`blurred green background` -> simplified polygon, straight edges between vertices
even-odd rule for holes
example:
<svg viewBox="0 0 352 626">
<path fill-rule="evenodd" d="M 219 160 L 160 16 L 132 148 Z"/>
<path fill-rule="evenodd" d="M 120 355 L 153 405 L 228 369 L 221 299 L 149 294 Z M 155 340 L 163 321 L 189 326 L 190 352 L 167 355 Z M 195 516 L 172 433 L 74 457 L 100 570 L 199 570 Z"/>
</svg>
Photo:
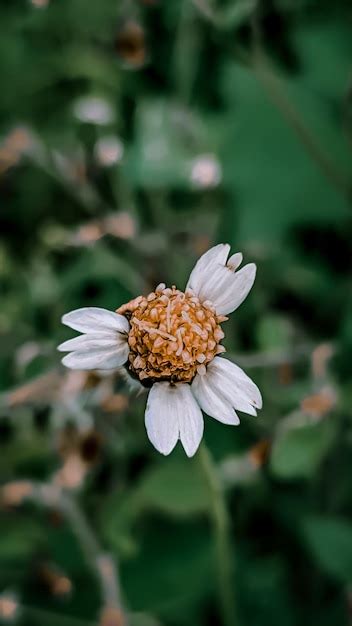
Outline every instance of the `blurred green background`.
<svg viewBox="0 0 352 626">
<path fill-rule="evenodd" d="M 189 461 L 179 447 L 167 459 L 158 454 L 147 440 L 143 420 L 145 398 L 130 393 L 123 378 L 64 371 L 55 345 L 73 335 L 59 323 L 62 313 L 89 304 L 112 309 L 163 281 L 182 288 L 197 257 L 215 242 L 226 241 L 259 267 L 253 292 L 225 326 L 228 356 L 246 370 L 263 392 L 264 407 L 258 418 L 243 416 L 239 428 L 226 427 L 205 417 L 205 437 L 229 505 L 233 593 L 238 606 L 238 626 L 351 625 L 352 616 L 352 398 L 351 375 L 352 323 L 352 9 L 350 1 L 306 0 L 105 0 L 89 3 L 81 0 L 14 0 L 0 4 L 0 335 L 0 622 L 37 626 L 122 626 L 120 615 L 109 606 L 114 604 L 113 564 L 119 570 L 124 604 L 129 608 L 131 626 L 213 626 L 222 622 L 210 496 L 198 455 Z"/>
</svg>

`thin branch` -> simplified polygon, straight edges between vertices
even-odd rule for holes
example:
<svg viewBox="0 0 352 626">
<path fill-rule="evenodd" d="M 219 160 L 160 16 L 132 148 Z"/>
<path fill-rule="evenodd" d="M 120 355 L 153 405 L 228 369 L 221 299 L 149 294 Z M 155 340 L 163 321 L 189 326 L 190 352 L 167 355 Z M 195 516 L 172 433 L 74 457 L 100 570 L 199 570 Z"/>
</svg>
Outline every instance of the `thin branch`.
<svg viewBox="0 0 352 626">
<path fill-rule="evenodd" d="M 81 546 L 87 562 L 95 573 L 99 581 L 103 600 L 103 611 L 109 609 L 113 609 L 121 615 L 121 622 L 126 626 L 128 625 L 126 614 L 122 603 L 120 582 L 118 571 L 118 564 L 107 554 L 103 552 L 86 518 L 74 498 L 66 492 L 56 485 L 49 483 L 35 483 L 31 483 L 31 490 L 27 493 L 27 497 L 40 504 L 47 507 L 55 507 L 59 509 L 66 518 L 70 525 Z"/>
<path fill-rule="evenodd" d="M 217 22 L 217 16 L 215 12 L 211 6 L 210 6 L 206 0 L 192 0 L 192 1 L 194 5 L 205 18 L 215 23 Z"/>
<path fill-rule="evenodd" d="M 105 203 L 94 187 L 87 178 L 83 177 L 80 179 L 72 174 L 72 165 L 69 166 L 72 179 L 58 168 L 53 157 L 53 151 L 45 146 L 44 144 L 38 143 L 37 147 L 27 154 L 27 161 L 43 172 L 65 190 L 68 196 L 84 208 L 91 213 L 95 213 L 97 208 L 103 206 L 107 211 L 111 212 L 111 208 L 105 206 Z"/>
<path fill-rule="evenodd" d="M 174 67 L 174 72 L 176 83 L 176 92 L 181 101 L 185 104 L 189 103 L 191 97 L 195 79 L 199 57 L 199 30 L 198 25 L 195 19 L 196 13 L 191 3 L 187 0 L 182 0 L 180 4 L 178 21 L 173 51 L 172 63 Z"/>
<path fill-rule="evenodd" d="M 343 100 L 342 107 L 342 113 L 344 130 L 346 139 L 350 148 L 352 148 L 352 73 L 348 80 L 345 93 Z"/>
<path fill-rule="evenodd" d="M 52 399 L 57 392 L 62 382 L 62 378 L 57 368 L 54 368 L 46 372 L 21 385 L 17 386 L 10 390 L 0 393 L 0 407 L 15 407 L 18 405 L 29 403 L 41 402 L 48 399 Z"/>
<path fill-rule="evenodd" d="M 212 3 L 207 0 L 191 0 L 192 3 L 202 17 L 213 24 L 216 27 L 220 29 L 230 29 L 234 26 L 240 25 L 247 16 L 256 8 L 258 0 L 238 0 L 228 7 L 220 8 L 213 7 L 215 3 Z"/>
</svg>

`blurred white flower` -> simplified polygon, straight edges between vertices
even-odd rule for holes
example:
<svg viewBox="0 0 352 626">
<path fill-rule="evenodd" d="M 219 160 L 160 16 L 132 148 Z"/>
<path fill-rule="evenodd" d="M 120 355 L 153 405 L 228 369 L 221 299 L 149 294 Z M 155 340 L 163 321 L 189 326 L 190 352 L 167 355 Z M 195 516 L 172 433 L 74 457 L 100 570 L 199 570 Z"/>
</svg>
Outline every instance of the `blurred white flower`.
<svg viewBox="0 0 352 626">
<path fill-rule="evenodd" d="M 209 188 L 217 186 L 221 182 L 222 174 L 221 166 L 216 156 L 212 154 L 205 154 L 197 157 L 191 164 L 191 181 L 196 187 L 203 188 Z"/>
<path fill-rule="evenodd" d="M 203 423 L 202 410 L 222 423 L 234 425 L 239 424 L 238 410 L 256 416 L 256 409 L 262 406 L 261 394 L 254 382 L 235 364 L 220 356 L 226 349 L 220 344 L 224 336 L 220 324 L 228 319 L 226 315 L 236 310 L 249 293 L 255 279 L 256 267 L 252 262 L 236 272 L 242 261 L 242 253 L 237 253 L 229 257 L 230 245 L 221 244 L 212 248 L 199 259 L 190 276 L 185 292 L 160 284 L 147 297 L 139 296 L 114 312 L 94 307 L 78 309 L 63 316 L 62 323 L 84 334 L 60 344 L 58 349 L 69 353 L 63 359 L 63 364 L 73 369 L 112 369 L 125 366 L 133 377 L 150 390 L 145 415 L 146 430 L 151 443 L 163 454 L 169 454 L 180 439 L 188 457 L 195 454 L 203 435 Z"/>
<path fill-rule="evenodd" d="M 108 167 L 113 165 L 121 161 L 124 152 L 124 148 L 123 144 L 117 136 L 111 135 L 109 136 L 102 137 L 96 142 L 94 150 L 95 157 L 97 161 L 101 166 Z"/>
<path fill-rule="evenodd" d="M 73 111 L 76 118 L 83 122 L 85 122 L 100 125 L 106 125 L 110 123 L 114 120 L 114 113 L 111 104 L 106 100 L 100 97 L 91 96 L 81 98 L 75 102 Z"/>
</svg>

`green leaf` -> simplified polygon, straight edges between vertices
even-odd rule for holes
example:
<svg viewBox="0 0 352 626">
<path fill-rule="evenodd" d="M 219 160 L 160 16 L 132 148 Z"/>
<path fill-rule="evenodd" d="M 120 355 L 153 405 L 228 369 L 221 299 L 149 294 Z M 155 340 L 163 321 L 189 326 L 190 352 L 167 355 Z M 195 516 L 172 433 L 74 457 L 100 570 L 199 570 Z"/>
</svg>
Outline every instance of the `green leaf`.
<svg viewBox="0 0 352 626">
<path fill-rule="evenodd" d="M 217 21 L 218 21 L 219 25 L 227 29 L 232 29 L 240 27 L 251 15 L 256 8 L 257 4 L 257 0 L 238 0 L 226 8 L 223 12 L 219 14 Z"/>
<path fill-rule="evenodd" d="M 157 520 L 144 518 L 140 539 L 141 543 L 139 552 L 131 560 L 122 562 L 122 576 L 128 604 L 138 610 L 156 613 L 162 619 L 179 624 L 192 624 L 195 610 L 202 598 L 209 598 L 215 589 L 216 579 L 213 546 L 211 539 L 210 528 L 206 528 L 199 521 L 190 523 L 168 521 L 164 524 L 158 524 Z"/>
<path fill-rule="evenodd" d="M 105 244 L 101 242 L 95 245 L 94 250 L 87 249 L 82 251 L 76 262 L 71 264 L 70 270 L 66 274 L 62 283 L 63 287 L 65 291 L 77 290 L 79 285 L 87 279 L 101 281 L 109 279 L 115 280 L 116 284 L 116 289 L 121 286 L 132 294 L 141 292 L 143 288 L 143 281 L 139 272 L 133 268 L 132 263 L 127 261 L 119 255 L 113 254 Z"/>
<path fill-rule="evenodd" d="M 275 314 L 267 314 L 259 321 L 257 330 L 258 338 L 258 345 L 261 350 L 272 350 L 279 349 L 284 350 L 289 348 L 292 335 L 292 327 L 289 321 L 285 317 Z"/>
<path fill-rule="evenodd" d="M 142 506 L 137 491 L 131 489 L 129 493 L 118 499 L 114 496 L 107 500 L 104 505 L 100 519 L 100 523 L 104 534 L 108 543 L 114 551 L 121 555 L 133 555 L 137 550 L 137 546 L 133 534 L 133 524 L 142 511 Z"/>
<path fill-rule="evenodd" d="M 304 62 L 304 80 L 308 88 L 314 87 L 318 91 L 328 95 L 342 93 L 345 87 L 346 79 L 350 72 L 351 36 L 349 23 L 339 19 L 329 19 L 322 23 L 303 23 L 295 30 L 294 39 L 296 45 Z"/>
<path fill-rule="evenodd" d="M 148 511 L 159 511 L 170 516 L 180 518 L 199 514 L 207 510 L 210 505 L 208 488 L 196 460 L 184 459 L 168 459 L 146 471 L 138 485 L 118 500 L 115 496 L 106 502 L 101 517 L 101 526 L 110 546 L 119 553 L 128 556 L 134 555 L 138 548 L 134 530 L 135 523 Z"/>
<path fill-rule="evenodd" d="M 140 496 L 146 507 L 158 509 L 166 513 L 177 516 L 183 516 L 196 514 L 204 511 L 208 509 L 210 504 L 208 488 L 198 464 L 197 460 L 176 460 L 170 459 L 155 467 L 145 474 L 139 488 Z"/>
<path fill-rule="evenodd" d="M 233 195 L 233 202 L 240 206 L 239 220 L 234 236 L 250 242 L 255 241 L 276 243 L 295 225 L 314 221 L 318 223 L 335 223 L 348 215 L 348 205 L 343 191 L 338 190 L 322 171 L 321 167 L 314 158 L 287 118 L 286 103 L 280 110 L 254 73 L 242 68 L 229 64 L 223 75 L 224 95 L 229 107 L 228 121 L 225 125 L 223 154 L 224 170 L 224 180 Z M 308 88 L 303 78 L 280 78 L 280 95 L 292 105 L 305 126 L 338 172 L 346 172 L 350 159 L 349 150 L 340 126 L 340 117 L 332 114 L 330 100 L 336 101 L 336 93 L 323 96 Z M 345 82 L 349 75 L 345 71 Z"/>
<path fill-rule="evenodd" d="M 0 561 L 4 562 L 8 561 L 12 562 L 17 560 L 28 559 L 38 547 L 42 543 L 43 535 L 41 527 L 33 520 L 28 519 L 18 520 L 12 520 L 12 523 L 6 522 L 5 517 L 0 528 Z"/>
<path fill-rule="evenodd" d="M 277 435 L 273 446 L 270 463 L 272 472 L 278 477 L 286 479 L 301 478 L 305 478 L 310 476 L 314 473 L 325 456 L 331 444 L 334 432 L 330 422 L 325 421 L 315 424 L 310 424 L 283 430 Z"/>
<path fill-rule="evenodd" d="M 343 582 L 348 583 L 352 583 L 352 524 L 342 519 L 322 517 L 311 517 L 304 522 L 303 527 L 303 536 L 307 546 L 320 567 L 328 574 L 334 578 Z"/>
<path fill-rule="evenodd" d="M 246 610 L 246 623 L 255 626 L 269 625 L 274 626 L 292 626 L 298 623 L 295 614 L 296 606 L 291 594 L 291 590 L 287 580 L 287 573 L 284 561 L 278 555 L 262 556 L 254 559 L 252 555 L 244 554 L 242 558 L 241 578 L 240 582 L 243 586 L 242 601 Z"/>
</svg>

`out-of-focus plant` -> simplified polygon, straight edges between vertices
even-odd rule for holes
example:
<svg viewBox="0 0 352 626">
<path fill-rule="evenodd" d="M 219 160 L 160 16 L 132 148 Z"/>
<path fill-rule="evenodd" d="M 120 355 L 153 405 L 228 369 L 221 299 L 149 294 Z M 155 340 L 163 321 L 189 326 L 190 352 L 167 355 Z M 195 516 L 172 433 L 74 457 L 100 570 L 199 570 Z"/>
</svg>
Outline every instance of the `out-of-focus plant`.
<svg viewBox="0 0 352 626">
<path fill-rule="evenodd" d="M 179 3 L 156 0 L 107 0 L 87 6 L 82 0 L 30 0 L 1 6 L 0 83 L 3 87 L 0 102 L 0 433 L 1 504 L 0 517 L 0 622 L 39 626 L 69 625 L 204 626 L 222 621 L 224 603 L 219 602 L 218 567 L 220 557 L 236 609 L 236 625 L 350 624 L 352 567 L 351 416 L 351 234 L 351 3 L 308 0 L 183 0 Z M 227 324 L 225 345 L 229 357 L 256 381 L 265 400 L 261 418 L 243 418 L 240 429 L 231 429 L 208 419 L 205 440 L 211 454 L 187 459 L 177 450 L 165 460 L 148 445 L 143 423 L 144 398 L 131 396 L 123 377 L 97 372 L 65 372 L 60 364 L 55 346 L 68 337 L 60 326 L 61 315 L 84 305 L 114 310 L 119 303 L 152 291 L 160 283 L 184 285 L 197 258 L 218 241 L 227 241 L 259 267 L 255 291 Z M 223 528 L 230 538 L 224 563 L 212 530 Z"/>
</svg>

